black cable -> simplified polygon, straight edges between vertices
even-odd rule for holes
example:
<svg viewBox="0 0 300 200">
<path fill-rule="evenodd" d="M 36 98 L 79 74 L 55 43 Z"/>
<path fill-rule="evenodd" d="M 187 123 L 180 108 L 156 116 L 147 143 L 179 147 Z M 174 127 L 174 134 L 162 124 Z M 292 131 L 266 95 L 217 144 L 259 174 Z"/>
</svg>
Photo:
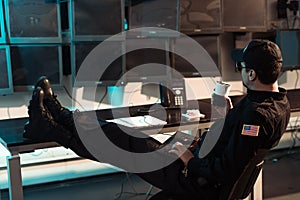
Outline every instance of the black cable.
<svg viewBox="0 0 300 200">
<path fill-rule="evenodd" d="M 123 193 L 124 186 L 124 182 L 122 182 L 121 187 L 121 191 L 114 196 L 117 196 L 113 199 L 116 200 L 120 198 L 121 198 L 121 197 Z"/>
<path fill-rule="evenodd" d="M 72 96 L 69 92 L 65 86 L 63 86 L 64 89 L 68 97 L 75 102 L 84 110 L 85 110 L 83 105 L 78 101 L 74 98 Z"/>
<path fill-rule="evenodd" d="M 296 79 L 294 89 L 297 89 L 297 87 L 299 79 L 299 74 L 297 70 L 296 72 L 297 76 L 296 74 Z"/>
<path fill-rule="evenodd" d="M 104 99 L 107 95 L 108 91 L 107 87 L 105 87 L 105 91 L 104 94 L 99 101 L 97 108 L 98 110 L 100 106 Z"/>
<path fill-rule="evenodd" d="M 146 192 L 137 192 L 135 188 L 133 187 L 133 183 L 128 173 L 129 172 L 126 172 L 126 176 L 122 182 L 121 187 L 121 191 L 118 193 L 116 193 L 114 200 L 118 200 L 119 199 L 125 194 L 131 195 L 133 196 L 126 198 L 128 199 L 138 196 L 146 195 L 146 197 L 147 199 L 150 195 L 151 197 L 151 190 Z M 125 192 L 124 189 L 124 182 L 127 181 L 129 182 L 130 186 L 134 192 Z"/>
</svg>

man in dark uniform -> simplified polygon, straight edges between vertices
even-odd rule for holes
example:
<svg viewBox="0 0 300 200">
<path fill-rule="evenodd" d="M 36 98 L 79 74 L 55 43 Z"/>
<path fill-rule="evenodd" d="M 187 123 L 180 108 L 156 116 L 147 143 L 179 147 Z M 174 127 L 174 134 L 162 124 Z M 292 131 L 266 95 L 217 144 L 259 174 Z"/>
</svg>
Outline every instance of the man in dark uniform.
<svg viewBox="0 0 300 200">
<path fill-rule="evenodd" d="M 234 107 L 229 110 L 224 120 L 224 125 L 217 143 L 209 154 L 202 158 L 188 149 L 179 142 L 175 143 L 169 153 L 177 155 L 179 159 L 160 169 L 150 172 L 138 173 L 138 175 L 153 185 L 165 191 L 157 199 L 201 199 L 218 199 L 223 188 L 232 186 L 249 163 L 255 156 L 259 155 L 263 158 L 268 150 L 277 145 L 286 128 L 290 117 L 289 104 L 286 96 L 286 92 L 283 88 L 279 88 L 277 82 L 282 65 L 282 55 L 277 45 L 272 42 L 264 40 L 253 40 L 243 49 L 234 51 L 233 58 L 237 63 L 237 69 L 241 74 L 243 83 L 247 90 L 247 95 Z M 96 160 L 85 148 L 77 134 L 74 124 L 74 120 L 70 111 L 60 105 L 52 91 L 47 78 L 42 78 L 38 83 L 29 106 L 29 123 L 25 125 L 25 137 L 33 139 L 46 139 L 55 141 L 66 147 L 71 149 L 80 156 Z M 102 128 L 111 141 L 122 148 L 134 152 L 145 152 L 152 151 L 152 146 L 148 139 L 132 137 L 123 132 L 138 132 L 129 128 L 120 127 L 112 123 L 100 122 Z M 217 122 L 210 131 L 219 130 Z M 40 133 L 41 128 L 45 131 Z"/>
</svg>

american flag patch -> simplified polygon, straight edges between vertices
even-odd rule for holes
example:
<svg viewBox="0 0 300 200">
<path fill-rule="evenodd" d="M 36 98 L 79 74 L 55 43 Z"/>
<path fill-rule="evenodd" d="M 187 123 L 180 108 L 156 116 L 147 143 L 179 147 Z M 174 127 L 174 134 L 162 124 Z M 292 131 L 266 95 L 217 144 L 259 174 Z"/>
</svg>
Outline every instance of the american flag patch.
<svg viewBox="0 0 300 200">
<path fill-rule="evenodd" d="M 249 125 L 245 124 L 244 123 L 242 133 L 240 134 L 244 135 L 253 136 L 258 136 L 260 126 L 253 125 Z"/>
</svg>

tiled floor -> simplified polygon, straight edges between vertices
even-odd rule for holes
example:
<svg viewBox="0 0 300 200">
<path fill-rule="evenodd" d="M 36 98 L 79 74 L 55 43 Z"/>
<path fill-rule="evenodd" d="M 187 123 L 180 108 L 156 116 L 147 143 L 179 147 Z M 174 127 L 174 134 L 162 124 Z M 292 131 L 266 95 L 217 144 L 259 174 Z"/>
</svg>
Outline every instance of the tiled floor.
<svg viewBox="0 0 300 200">
<path fill-rule="evenodd" d="M 65 182 L 46 184 L 38 186 L 25 187 L 24 192 L 24 200 L 65 200 L 69 199 L 76 200 L 138 200 L 146 199 L 152 194 L 158 191 L 156 188 L 152 188 L 149 184 L 145 182 L 138 177 L 134 175 L 122 173 L 107 175 L 98 177 L 94 177 L 86 179 L 76 180 Z M 2 191 L 2 200 L 8 200 L 7 191 Z"/>
<path fill-rule="evenodd" d="M 80 200 L 146 200 L 149 194 L 153 194 L 158 191 L 155 187 L 150 191 L 151 186 L 135 175 L 123 173 L 101 176 L 82 179 L 64 182 L 47 184 L 36 186 L 25 187 L 24 192 L 25 200 L 65 200 L 67 199 Z M 279 150 L 271 152 L 267 157 L 264 167 L 263 179 L 264 187 L 264 199 L 269 200 L 295 200 L 300 199 L 300 186 L 299 182 L 300 178 L 300 148 L 289 150 Z M 2 191 L 1 200 L 7 200 L 8 198 L 7 191 Z"/>
<path fill-rule="evenodd" d="M 264 186 L 264 195 L 265 199 L 272 200 L 294 200 L 300 199 L 300 147 L 295 149 L 291 149 L 281 150 L 271 152 L 268 156 L 265 163 L 263 176 Z"/>
</svg>

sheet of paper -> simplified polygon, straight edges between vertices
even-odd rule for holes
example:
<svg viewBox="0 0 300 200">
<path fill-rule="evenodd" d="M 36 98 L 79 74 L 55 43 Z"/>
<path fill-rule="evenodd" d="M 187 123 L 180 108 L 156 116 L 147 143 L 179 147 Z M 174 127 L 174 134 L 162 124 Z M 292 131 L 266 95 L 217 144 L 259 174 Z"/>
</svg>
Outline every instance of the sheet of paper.
<svg viewBox="0 0 300 200">
<path fill-rule="evenodd" d="M 149 115 L 144 115 L 146 116 L 140 116 L 130 117 L 120 118 L 109 120 L 106 121 L 111 122 L 123 125 L 129 127 L 143 127 L 159 125 L 163 125 L 167 124 L 167 122 L 154 117 Z"/>
<path fill-rule="evenodd" d="M 165 142 L 175 134 L 177 132 L 168 132 L 164 133 L 159 133 L 151 135 L 148 135 L 151 137 L 156 140 L 162 144 Z"/>
<path fill-rule="evenodd" d="M 182 116 L 188 119 L 203 118 L 205 117 L 205 115 L 199 112 L 201 111 L 197 109 L 192 109 L 194 110 L 187 110 L 187 112 L 182 114 Z"/>
</svg>

